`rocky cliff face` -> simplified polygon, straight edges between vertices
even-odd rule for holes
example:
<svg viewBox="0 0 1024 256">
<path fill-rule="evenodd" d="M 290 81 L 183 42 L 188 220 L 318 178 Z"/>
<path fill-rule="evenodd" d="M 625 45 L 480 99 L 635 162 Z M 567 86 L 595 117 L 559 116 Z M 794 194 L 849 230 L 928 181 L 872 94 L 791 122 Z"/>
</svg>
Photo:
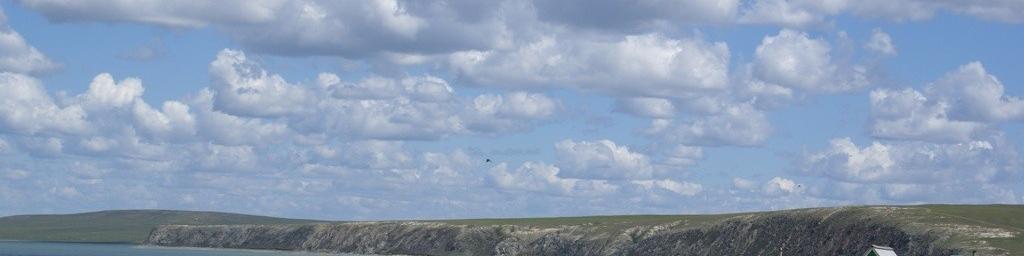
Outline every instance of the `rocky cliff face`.
<svg viewBox="0 0 1024 256">
<path fill-rule="evenodd" d="M 949 255 L 956 251 L 945 246 L 948 235 L 940 231 L 920 229 L 891 221 L 868 209 L 818 209 L 745 215 L 703 223 L 691 223 L 685 220 L 656 224 L 614 226 L 599 224 L 586 224 L 557 226 L 509 225 L 460 225 L 432 222 L 372 222 L 290 225 L 229 225 L 193 226 L 173 225 L 157 227 L 145 242 L 151 245 L 226 248 L 293 250 L 377 254 L 442 255 L 858 255 L 872 244 L 893 246 L 900 255 Z"/>
</svg>

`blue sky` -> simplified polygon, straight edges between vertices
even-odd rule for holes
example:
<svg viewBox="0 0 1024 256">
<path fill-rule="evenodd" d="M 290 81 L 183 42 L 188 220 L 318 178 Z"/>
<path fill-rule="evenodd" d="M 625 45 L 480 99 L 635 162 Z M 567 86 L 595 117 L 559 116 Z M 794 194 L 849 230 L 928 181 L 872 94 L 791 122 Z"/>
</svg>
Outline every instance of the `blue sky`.
<svg viewBox="0 0 1024 256">
<path fill-rule="evenodd" d="M 1022 28 L 1024 5 L 1012 2 L 983 4 L 957 1 L 787 1 L 779 0 L 600 2 L 508 0 L 482 3 L 471 1 L 293 1 L 137 2 L 23 0 L 1 2 L 4 16 L 0 60 L 0 215 L 142 208 L 209 210 L 323 219 L 469 218 L 661 213 L 711 213 L 841 205 L 945 203 L 1024 203 L 1021 149 L 1024 114 L 1024 80 L 1016 62 L 1024 58 Z"/>
</svg>

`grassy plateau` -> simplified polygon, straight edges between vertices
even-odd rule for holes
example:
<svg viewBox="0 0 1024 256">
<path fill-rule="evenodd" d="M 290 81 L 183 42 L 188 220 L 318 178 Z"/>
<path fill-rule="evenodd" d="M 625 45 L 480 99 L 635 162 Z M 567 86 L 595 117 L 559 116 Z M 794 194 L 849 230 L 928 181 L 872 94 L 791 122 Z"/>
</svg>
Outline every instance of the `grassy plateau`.
<svg viewBox="0 0 1024 256">
<path fill-rule="evenodd" d="M 244 224 L 293 224 L 317 222 L 310 220 L 301 220 L 216 212 L 176 211 L 165 210 L 115 210 L 74 214 L 48 215 L 21 215 L 4 217 L 0 218 L 0 239 L 9 240 L 109 243 L 140 243 L 146 239 L 152 229 L 158 225 L 177 224 L 183 225 Z"/>
</svg>

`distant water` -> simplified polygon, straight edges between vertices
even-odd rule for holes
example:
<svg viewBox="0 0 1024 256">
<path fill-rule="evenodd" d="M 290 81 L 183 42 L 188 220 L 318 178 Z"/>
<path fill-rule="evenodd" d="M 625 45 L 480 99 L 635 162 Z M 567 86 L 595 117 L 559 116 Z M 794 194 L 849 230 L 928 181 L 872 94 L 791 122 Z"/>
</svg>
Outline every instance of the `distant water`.
<svg viewBox="0 0 1024 256">
<path fill-rule="evenodd" d="M 156 247 L 125 244 L 106 244 L 72 243 L 27 242 L 21 241 L 0 241 L 0 256 L 329 256 L 357 256 L 357 254 L 336 254 L 318 253 L 251 250 L 217 249 Z"/>
</svg>

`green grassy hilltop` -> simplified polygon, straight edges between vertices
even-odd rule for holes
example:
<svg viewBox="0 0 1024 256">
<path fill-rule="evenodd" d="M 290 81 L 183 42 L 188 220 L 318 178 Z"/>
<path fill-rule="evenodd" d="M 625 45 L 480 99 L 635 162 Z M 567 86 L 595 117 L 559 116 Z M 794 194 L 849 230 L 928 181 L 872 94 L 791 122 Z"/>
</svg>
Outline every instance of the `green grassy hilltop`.
<svg viewBox="0 0 1024 256">
<path fill-rule="evenodd" d="M 539 229 L 573 226 L 582 227 L 598 234 L 615 234 L 628 233 L 631 228 L 664 225 L 676 228 L 694 228 L 720 226 L 724 223 L 759 218 L 768 221 L 780 216 L 795 215 L 820 214 L 822 219 L 828 219 L 832 212 L 843 212 L 850 216 L 858 216 L 848 221 L 861 221 L 868 220 L 891 224 L 903 231 L 919 234 L 932 234 L 952 248 L 976 249 L 989 254 L 1024 255 L 1024 205 L 921 205 L 917 206 L 865 206 L 790 210 L 767 212 L 707 215 L 640 215 L 500 219 L 426 220 L 416 222 L 472 227 L 495 226 L 509 226 Z M 160 225 L 304 224 L 315 223 L 320 221 L 288 219 L 224 213 L 156 210 L 127 210 L 61 215 L 25 215 L 0 218 L 0 239 L 84 242 L 119 242 L 140 243 L 146 239 L 152 229 Z M 843 223 L 844 220 L 831 217 L 834 223 Z"/>
<path fill-rule="evenodd" d="M 153 228 L 159 225 L 176 224 L 187 225 L 232 224 L 279 224 L 310 223 L 316 221 L 279 218 L 239 214 L 211 212 L 158 210 L 115 210 L 85 213 L 54 215 L 23 215 L 4 217 L 0 218 L 0 239 L 9 240 L 22 240 L 76 242 L 129 243 L 141 243 L 148 235 Z"/>
<path fill-rule="evenodd" d="M 921 222 L 944 226 L 953 225 L 963 225 L 952 229 L 957 230 L 960 236 L 957 240 L 965 246 L 974 247 L 992 247 L 1004 249 L 1012 255 L 1024 255 L 1024 205 L 926 205 L 917 207 L 927 210 L 920 212 Z M 967 225 L 980 228 L 966 228 Z"/>
</svg>

